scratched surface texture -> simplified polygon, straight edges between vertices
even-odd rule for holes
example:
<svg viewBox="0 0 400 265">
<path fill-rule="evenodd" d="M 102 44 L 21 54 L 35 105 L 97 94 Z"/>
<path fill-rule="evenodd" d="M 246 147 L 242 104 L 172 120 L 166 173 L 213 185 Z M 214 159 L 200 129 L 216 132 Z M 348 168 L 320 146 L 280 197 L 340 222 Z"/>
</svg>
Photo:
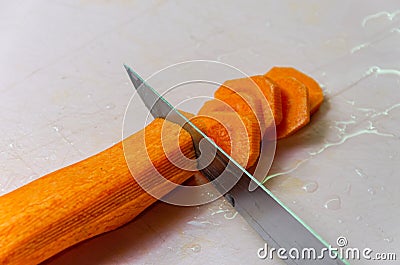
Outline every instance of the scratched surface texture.
<svg viewBox="0 0 400 265">
<path fill-rule="evenodd" d="M 294 136 L 279 142 L 275 160 L 266 185 L 285 203 L 335 247 L 337 236 L 345 236 L 350 247 L 370 248 L 377 252 L 397 252 L 400 248 L 400 183 L 398 176 L 400 169 L 400 9 L 398 1 L 248 1 L 240 3 L 229 1 L 194 1 L 190 2 L 154 1 L 57 0 L 53 1 L 1 1 L 0 16 L 0 193 L 4 194 L 45 174 L 99 152 L 121 139 L 123 114 L 133 91 L 121 64 L 128 63 L 145 77 L 170 64 L 191 59 L 211 59 L 234 65 L 249 74 L 261 74 L 274 65 L 293 65 L 315 77 L 323 85 L 326 101 L 307 127 Z M 258 260 L 256 250 L 263 246 L 262 239 L 221 199 L 201 207 L 183 208 L 157 203 L 134 221 L 118 230 L 82 243 L 45 262 L 50 265 L 79 264 L 283 264 L 278 260 Z M 366 261 L 354 261 L 355 265 Z M 368 264 L 384 264 L 377 261 Z"/>
</svg>

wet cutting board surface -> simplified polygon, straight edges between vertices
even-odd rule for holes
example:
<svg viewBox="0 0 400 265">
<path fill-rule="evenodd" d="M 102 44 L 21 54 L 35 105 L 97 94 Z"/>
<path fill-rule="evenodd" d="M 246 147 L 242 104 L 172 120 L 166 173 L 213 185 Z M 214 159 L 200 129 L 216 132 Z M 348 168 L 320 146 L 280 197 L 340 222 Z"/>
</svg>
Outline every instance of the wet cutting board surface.
<svg viewBox="0 0 400 265">
<path fill-rule="evenodd" d="M 80 1 L 60 1 L 16 2 L 5 3 L 1 9 L 0 76 L 0 193 L 4 194 L 45 174 L 94 154 L 121 140 L 123 115 L 133 91 L 122 66 L 123 62 L 131 65 L 145 77 L 171 64 L 187 60 L 200 59 L 217 60 L 234 66 L 251 75 L 264 73 L 274 65 L 293 65 L 320 81 L 327 99 L 309 125 L 294 136 L 279 142 L 274 163 L 269 174 L 272 179 L 266 184 L 276 195 L 334 247 L 339 236 L 346 236 L 349 247 L 370 248 L 377 252 L 397 252 L 400 248 L 400 182 L 398 178 L 400 167 L 400 7 L 397 1 L 374 2 L 370 1 L 333 2 L 307 1 L 301 4 L 295 1 L 250 2 L 239 4 L 209 1 L 198 3 L 158 1 L 139 2 L 90 0 Z M 208 205 L 188 208 L 157 203 L 132 222 L 118 230 L 84 242 L 51 259 L 47 264 L 239 264 L 282 264 L 279 260 L 259 260 L 256 251 L 264 245 L 262 240 L 224 200 L 220 199 Z M 362 264 L 366 261 L 352 261 L 352 264 Z"/>
</svg>

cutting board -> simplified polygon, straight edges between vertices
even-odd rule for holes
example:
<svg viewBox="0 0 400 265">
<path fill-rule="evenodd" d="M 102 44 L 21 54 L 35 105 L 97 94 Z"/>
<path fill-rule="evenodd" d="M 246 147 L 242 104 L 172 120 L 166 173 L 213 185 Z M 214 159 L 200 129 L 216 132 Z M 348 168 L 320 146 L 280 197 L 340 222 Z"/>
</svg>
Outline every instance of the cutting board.
<svg viewBox="0 0 400 265">
<path fill-rule="evenodd" d="M 196 59 L 210 59 L 233 65 L 249 75 L 262 74 L 274 65 L 292 65 L 316 78 L 323 88 L 327 99 L 309 125 L 294 136 L 279 142 L 267 187 L 333 246 L 340 235 L 346 237 L 349 247 L 370 248 L 377 252 L 397 252 L 400 248 L 400 182 L 398 178 L 400 167 L 400 60 L 400 7 L 397 1 L 374 2 L 370 1 L 325 2 L 315 1 L 247 1 L 243 3 L 204 1 L 196 3 L 192 2 L 147 1 L 143 2 L 92 0 L 72 1 L 3 2 L 1 11 L 0 73 L 0 193 L 4 194 L 45 174 L 94 154 L 121 140 L 123 116 L 133 91 L 122 66 L 123 62 L 129 64 L 145 77 L 174 63 Z M 256 251 L 265 244 L 247 224 L 222 198 L 212 203 L 196 207 L 178 207 L 159 202 L 123 228 L 84 242 L 65 251 L 45 263 L 53 264 L 283 264 L 281 260 L 260 260 Z M 364 264 L 366 260 L 359 260 L 351 264 Z M 382 264 L 377 260 L 369 264 Z"/>
</svg>

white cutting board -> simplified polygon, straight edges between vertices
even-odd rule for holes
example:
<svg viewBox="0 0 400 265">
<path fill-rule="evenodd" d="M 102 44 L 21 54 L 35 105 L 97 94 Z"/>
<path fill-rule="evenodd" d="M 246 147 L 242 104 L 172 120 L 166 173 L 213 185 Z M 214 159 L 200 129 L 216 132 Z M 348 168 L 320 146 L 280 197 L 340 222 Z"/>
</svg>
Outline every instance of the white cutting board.
<svg viewBox="0 0 400 265">
<path fill-rule="evenodd" d="M 400 248 L 400 182 L 397 177 L 400 167 L 400 6 L 398 1 L 301 1 L 250 1 L 239 3 L 206 1 L 188 2 L 144 1 L 140 2 L 91 0 L 74 1 L 60 0 L 56 1 L 2 1 L 0 12 L 0 121 L 0 193 L 4 194 L 45 174 L 99 152 L 121 139 L 123 114 L 133 90 L 121 64 L 128 63 L 145 77 L 173 63 L 194 59 L 211 59 L 231 64 L 249 74 L 262 74 L 275 65 L 292 65 L 312 75 L 323 85 L 327 100 L 308 126 L 292 137 L 279 143 L 271 175 L 278 174 L 268 185 L 278 197 L 335 247 L 337 236 L 345 236 L 351 247 L 370 248 L 377 252 L 397 252 Z M 277 260 L 259 260 L 256 251 L 263 246 L 262 239 L 221 199 L 208 205 L 187 208 L 158 203 L 123 228 L 80 244 L 51 259 L 48 264 L 282 264 Z M 365 264 L 364 260 L 351 263 Z M 369 264 L 384 264 L 378 261 Z"/>
</svg>

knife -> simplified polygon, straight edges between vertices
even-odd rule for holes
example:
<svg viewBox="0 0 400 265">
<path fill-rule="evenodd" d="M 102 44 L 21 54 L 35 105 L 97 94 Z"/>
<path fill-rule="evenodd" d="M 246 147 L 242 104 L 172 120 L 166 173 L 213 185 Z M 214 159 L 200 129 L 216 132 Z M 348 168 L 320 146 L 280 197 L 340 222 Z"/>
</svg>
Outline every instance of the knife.
<svg viewBox="0 0 400 265">
<path fill-rule="evenodd" d="M 245 169 L 236 162 L 183 115 L 178 111 L 163 97 L 128 66 L 124 65 L 130 79 L 139 95 L 154 118 L 164 118 L 183 127 L 192 137 L 194 147 L 197 158 L 197 165 L 201 172 L 215 187 L 235 209 L 266 242 L 269 247 L 277 250 L 281 248 L 285 250 L 284 261 L 288 264 L 326 264 L 331 265 L 336 264 L 350 264 L 346 260 L 340 257 L 336 251 L 332 258 L 327 253 L 330 248 L 329 244 L 276 197 L 263 185 Z M 296 249 L 301 253 L 310 249 L 315 250 L 316 256 L 324 256 L 314 259 L 301 259 L 286 254 L 292 249 Z M 220 181 L 222 175 L 228 175 L 232 181 L 238 182 L 228 191 L 227 189 L 231 183 Z M 248 189 L 252 181 L 259 185 L 258 189 Z M 325 250 L 325 255 L 319 255 Z"/>
</svg>

